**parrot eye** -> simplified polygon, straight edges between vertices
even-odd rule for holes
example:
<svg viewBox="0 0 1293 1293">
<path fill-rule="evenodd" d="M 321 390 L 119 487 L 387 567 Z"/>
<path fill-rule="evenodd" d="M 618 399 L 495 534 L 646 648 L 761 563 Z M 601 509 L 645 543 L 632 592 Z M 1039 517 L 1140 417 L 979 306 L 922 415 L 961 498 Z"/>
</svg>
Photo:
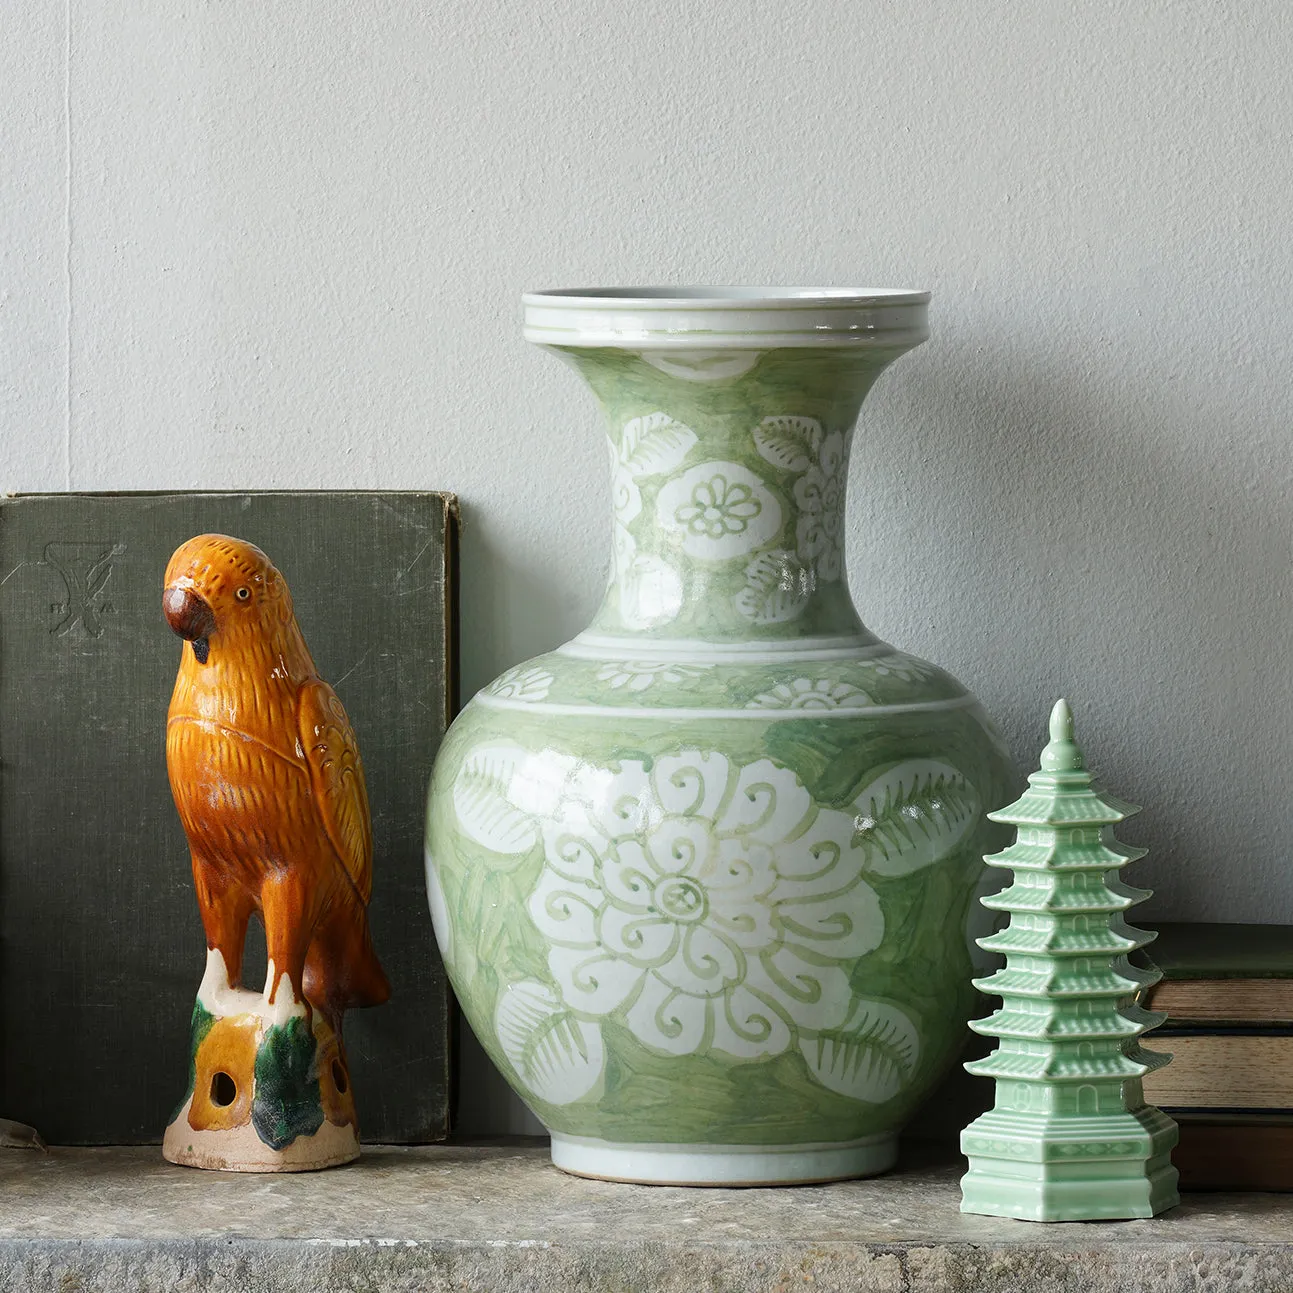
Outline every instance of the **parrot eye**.
<svg viewBox="0 0 1293 1293">
<path fill-rule="evenodd" d="M 250 598 L 251 594 L 249 589 L 245 587 L 239 587 L 236 591 L 236 596 L 238 600 L 245 602 Z"/>
</svg>

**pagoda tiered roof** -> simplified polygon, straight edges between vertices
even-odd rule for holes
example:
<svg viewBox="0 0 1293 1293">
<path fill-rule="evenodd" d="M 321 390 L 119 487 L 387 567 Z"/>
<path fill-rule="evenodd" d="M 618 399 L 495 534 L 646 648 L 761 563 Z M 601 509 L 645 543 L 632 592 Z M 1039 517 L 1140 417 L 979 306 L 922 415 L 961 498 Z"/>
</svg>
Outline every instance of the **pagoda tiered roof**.
<svg viewBox="0 0 1293 1293">
<path fill-rule="evenodd" d="M 1033 998 L 1076 999 L 1085 997 L 1114 998 L 1136 995 L 1159 980 L 1162 972 L 1126 965 L 1075 972 L 1073 967 L 1062 962 L 1051 963 L 1039 957 L 1037 969 L 1020 967 L 1010 964 L 990 976 L 973 980 L 974 986 L 984 993 L 1006 997 L 1016 996 Z"/>
<path fill-rule="evenodd" d="M 966 1063 L 966 1069 L 973 1074 L 1013 1081 L 1035 1081 L 1053 1083 L 1079 1083 L 1104 1080 L 1123 1080 L 1141 1077 L 1169 1063 L 1171 1056 L 1145 1050 L 1137 1044 L 1132 1054 L 1121 1052 L 1084 1057 L 1058 1050 L 1043 1054 L 1016 1051 L 1004 1045 L 986 1058 Z"/>
<path fill-rule="evenodd" d="M 1120 918 L 1097 930 L 1078 930 L 1070 927 L 1071 916 L 1051 917 L 1048 912 L 1045 916 L 1030 915 L 1029 919 L 1049 919 L 1055 922 L 1046 928 L 1022 927 L 1013 923 L 995 934 L 978 940 L 979 946 L 985 950 L 1011 955 L 1096 956 L 1112 957 L 1125 955 L 1152 942 L 1156 935 L 1127 926 Z"/>
<path fill-rule="evenodd" d="M 1090 777 L 1084 773 L 1075 776 L 1044 771 L 1030 774 L 1029 787 L 1019 799 L 1002 809 L 988 814 L 991 820 L 1021 826 L 1071 827 L 1082 826 L 1113 826 L 1139 811 L 1139 807 L 1090 788 Z"/>
<path fill-rule="evenodd" d="M 1149 1012 L 1137 1005 L 1110 1006 L 1090 1013 L 1077 1014 L 1060 1006 L 1052 1011 L 1031 1011 L 1007 1004 L 990 1016 L 970 1022 L 971 1029 L 982 1035 L 1029 1040 L 1063 1041 L 1068 1040 L 1116 1040 L 1140 1035 L 1144 1030 L 1162 1021 L 1163 1015 Z"/>
<path fill-rule="evenodd" d="M 1145 855 L 1148 850 L 1100 840 L 1090 841 L 1057 839 L 1042 841 L 1017 841 L 1001 853 L 986 856 L 984 860 L 990 866 L 1014 870 L 1076 871 L 1106 871 L 1115 870 Z"/>
<path fill-rule="evenodd" d="M 1108 913 L 1125 910 L 1150 896 L 1150 891 L 1130 886 L 1116 877 L 1094 882 L 1090 877 L 1046 871 L 1029 873 L 1005 889 L 981 899 L 982 905 L 993 910 L 1016 912 Z"/>
</svg>

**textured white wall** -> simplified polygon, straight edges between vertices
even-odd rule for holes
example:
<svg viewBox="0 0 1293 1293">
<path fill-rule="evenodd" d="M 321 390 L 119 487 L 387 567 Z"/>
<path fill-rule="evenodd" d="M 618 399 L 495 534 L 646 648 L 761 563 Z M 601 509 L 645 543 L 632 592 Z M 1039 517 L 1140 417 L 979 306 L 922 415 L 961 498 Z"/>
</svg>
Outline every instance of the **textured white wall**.
<svg viewBox="0 0 1293 1293">
<path fill-rule="evenodd" d="M 961 675 L 1000 720 L 1021 763 L 1033 761 L 1054 696 L 1069 695 L 1090 751 L 1114 789 L 1149 807 L 1123 834 L 1154 849 L 1131 877 L 1156 887 L 1155 915 L 1293 921 L 1290 634 L 1293 240 L 1290 236 L 1293 13 L 1283 0 L 890 3 L 886 0 L 483 4 L 478 0 L 6 0 L 0 229 L 0 486 L 8 489 L 284 486 L 454 488 L 464 500 L 464 684 L 469 692 L 507 665 L 573 634 L 595 608 L 606 557 L 607 501 L 596 412 L 572 373 L 519 340 L 517 295 L 523 287 L 634 282 L 771 282 L 932 288 L 934 339 L 886 375 L 865 410 L 853 465 L 849 544 L 855 595 L 871 628 Z M 523 1126 L 518 1109 L 469 1054 L 465 1114 L 470 1128 Z"/>
</svg>

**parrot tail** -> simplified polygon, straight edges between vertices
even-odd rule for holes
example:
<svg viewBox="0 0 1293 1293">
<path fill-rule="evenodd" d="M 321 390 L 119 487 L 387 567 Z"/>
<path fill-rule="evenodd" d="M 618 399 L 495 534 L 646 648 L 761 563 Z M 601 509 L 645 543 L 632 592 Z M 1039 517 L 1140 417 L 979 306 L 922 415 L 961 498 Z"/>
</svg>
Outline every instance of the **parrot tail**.
<svg viewBox="0 0 1293 1293">
<path fill-rule="evenodd" d="M 352 889 L 349 902 L 339 902 L 317 927 L 306 961 L 304 973 L 304 994 L 311 1004 L 336 1021 L 345 1009 L 382 1004 L 390 997 L 390 985 L 373 948 L 366 910 Z"/>
</svg>

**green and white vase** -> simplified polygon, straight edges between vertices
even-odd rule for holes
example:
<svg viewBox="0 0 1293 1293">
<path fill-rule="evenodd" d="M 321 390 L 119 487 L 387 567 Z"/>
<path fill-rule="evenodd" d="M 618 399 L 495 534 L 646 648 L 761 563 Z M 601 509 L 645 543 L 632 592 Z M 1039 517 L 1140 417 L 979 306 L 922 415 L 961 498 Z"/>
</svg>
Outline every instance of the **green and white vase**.
<svg viewBox="0 0 1293 1293">
<path fill-rule="evenodd" d="M 542 292 L 525 297 L 525 335 L 576 366 L 608 417 L 613 509 L 611 581 L 594 623 L 570 643 L 508 671 L 469 703 L 444 740 L 427 806 L 427 878 L 435 930 L 454 986 L 473 1031 L 515 1090 L 551 1131 L 553 1163 L 575 1173 L 630 1181 L 719 1184 L 815 1181 L 881 1172 L 894 1162 L 898 1132 L 959 1052 L 972 1002 L 967 929 L 984 854 L 997 842 L 982 814 L 1010 797 L 1008 756 L 975 699 L 949 674 L 878 641 L 857 619 L 844 572 L 844 503 L 850 439 L 863 397 L 884 366 L 927 338 L 927 293 L 740 289 Z"/>
</svg>

